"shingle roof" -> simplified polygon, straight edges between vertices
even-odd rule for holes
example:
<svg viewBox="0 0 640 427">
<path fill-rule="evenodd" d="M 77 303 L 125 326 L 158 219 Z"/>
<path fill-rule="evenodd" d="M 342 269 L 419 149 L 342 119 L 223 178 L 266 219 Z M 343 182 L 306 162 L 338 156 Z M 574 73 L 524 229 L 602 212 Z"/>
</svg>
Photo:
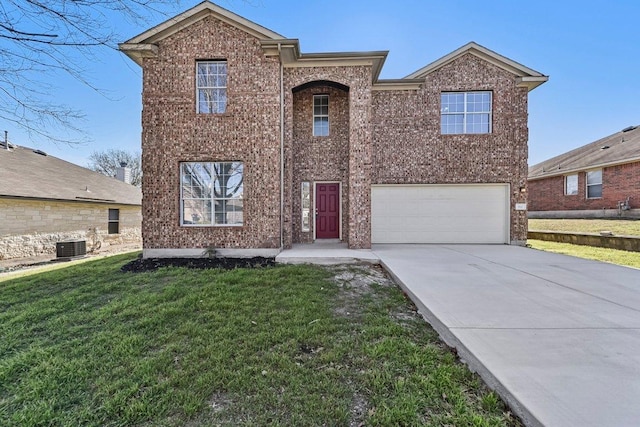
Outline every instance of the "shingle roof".
<svg viewBox="0 0 640 427">
<path fill-rule="evenodd" d="M 640 161 L 640 126 L 631 126 L 616 133 L 542 162 L 529 168 L 529 179 L 538 179 L 596 168 Z"/>
<path fill-rule="evenodd" d="M 0 144 L 0 197 L 13 197 L 81 201 L 135 205 L 140 205 L 142 197 L 141 190 L 136 187 L 49 155 L 29 148 L 10 145 L 11 149 L 7 150 L 4 144 Z"/>
</svg>

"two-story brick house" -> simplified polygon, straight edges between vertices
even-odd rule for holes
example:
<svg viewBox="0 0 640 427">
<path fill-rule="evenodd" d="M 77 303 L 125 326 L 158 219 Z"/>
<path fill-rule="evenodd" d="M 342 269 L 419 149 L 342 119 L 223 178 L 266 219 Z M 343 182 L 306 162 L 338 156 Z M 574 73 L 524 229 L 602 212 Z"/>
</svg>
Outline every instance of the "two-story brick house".
<svg viewBox="0 0 640 427">
<path fill-rule="evenodd" d="M 527 173 L 527 92 L 548 80 L 546 76 L 476 44 L 469 44 L 400 80 L 378 79 L 387 52 L 301 53 L 298 40 L 286 38 L 209 2 L 204 2 L 120 45 L 120 49 L 143 68 L 143 226 L 144 256 L 198 256 L 209 246 L 230 255 L 273 255 L 292 244 L 337 238 L 353 248 L 368 248 L 373 243 L 398 242 L 425 243 L 520 243 L 526 240 L 526 211 L 517 209 L 524 202 Z"/>
</svg>

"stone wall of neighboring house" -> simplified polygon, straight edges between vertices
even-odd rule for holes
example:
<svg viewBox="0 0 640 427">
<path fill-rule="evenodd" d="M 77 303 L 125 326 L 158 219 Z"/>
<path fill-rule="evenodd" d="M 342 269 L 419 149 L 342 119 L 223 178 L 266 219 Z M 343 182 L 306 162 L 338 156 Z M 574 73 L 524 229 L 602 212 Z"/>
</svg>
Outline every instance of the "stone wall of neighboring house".
<svg viewBox="0 0 640 427">
<path fill-rule="evenodd" d="M 87 240 L 89 228 L 97 227 L 103 244 L 141 243 L 141 210 L 139 206 L 117 205 L 77 202 L 31 200 L 0 198 L 0 259 L 9 259 L 56 253 L 56 242 L 68 240 Z M 119 234 L 108 235 L 108 210 L 110 209 L 119 209 Z M 86 249 L 90 249 L 89 240 Z"/>
<path fill-rule="evenodd" d="M 342 67 L 284 68 L 285 119 L 284 224 L 284 246 L 289 247 L 295 241 L 308 241 L 313 235 L 313 222 L 311 234 L 302 235 L 300 231 L 300 188 L 302 180 L 345 180 L 341 182 L 342 200 L 342 239 L 352 248 L 369 248 L 371 244 L 371 203 L 370 199 L 371 167 L 371 66 L 350 66 Z M 334 82 L 349 88 L 347 93 L 340 95 L 338 89 L 321 88 L 338 98 L 337 109 L 333 108 L 330 96 L 329 114 L 338 113 L 333 119 L 339 127 L 334 130 L 330 122 L 330 138 L 315 138 L 310 135 L 311 123 L 311 98 L 317 86 L 294 94 L 293 89 L 306 84 L 324 81 Z M 330 149 L 326 149 L 322 144 L 330 144 Z M 310 203 L 313 209 L 314 203 L 313 197 Z M 312 151 L 305 153 L 305 147 Z M 322 164 L 312 164 L 320 160 Z"/>
<path fill-rule="evenodd" d="M 293 232 L 293 243 L 308 243 L 314 240 L 314 229 L 313 212 L 315 205 L 314 182 L 323 181 L 340 182 L 342 195 L 341 206 L 342 235 L 346 241 L 349 234 L 348 222 L 349 202 L 347 197 L 349 185 L 349 93 L 336 88 L 324 86 L 317 86 L 294 93 L 293 98 L 293 142 L 291 146 L 293 162 L 293 176 L 294 188 L 292 200 L 293 211 L 292 220 Z M 329 122 L 330 126 L 329 135 L 325 137 L 313 136 L 313 97 L 317 94 L 329 94 Z M 301 185 L 303 181 L 310 182 L 310 191 L 311 209 L 310 228 L 309 232 L 302 232 L 302 226 Z"/>
<path fill-rule="evenodd" d="M 518 190 L 526 184 L 528 147 L 527 108 L 527 89 L 517 87 L 515 76 L 471 54 L 467 54 L 429 74 L 422 88 L 417 91 L 375 91 L 373 97 L 373 157 L 372 184 L 408 184 L 509 183 L 511 191 L 511 241 L 525 241 L 527 230 L 526 212 L 515 210 L 515 204 L 525 202 L 525 194 Z M 444 91 L 493 91 L 492 133 L 488 134 L 462 135 L 442 135 L 440 131 L 440 94 Z"/>
<path fill-rule="evenodd" d="M 145 249 L 192 249 L 213 246 L 219 248 L 280 248 L 280 102 L 279 59 L 265 57 L 258 39 L 213 17 L 209 16 L 160 41 L 156 58 L 145 58 L 143 68 L 142 158 L 143 162 L 143 236 Z M 180 226 L 180 187 L 179 164 L 188 161 L 192 162 L 239 161 L 244 162 L 244 185 L 243 226 Z M 228 68 L 226 113 L 221 114 L 196 114 L 196 60 L 226 59 Z"/>
<path fill-rule="evenodd" d="M 565 179 L 564 175 L 557 176 L 541 179 L 530 180 L 528 184 L 529 211 L 533 212 L 550 211 L 588 211 L 601 212 L 603 217 L 618 213 L 618 202 L 625 201 L 629 196 L 631 209 L 640 209 L 640 162 L 625 164 L 603 168 L 602 177 L 602 197 L 590 199 L 586 198 L 586 172 L 578 172 L 578 195 L 565 195 Z"/>
</svg>

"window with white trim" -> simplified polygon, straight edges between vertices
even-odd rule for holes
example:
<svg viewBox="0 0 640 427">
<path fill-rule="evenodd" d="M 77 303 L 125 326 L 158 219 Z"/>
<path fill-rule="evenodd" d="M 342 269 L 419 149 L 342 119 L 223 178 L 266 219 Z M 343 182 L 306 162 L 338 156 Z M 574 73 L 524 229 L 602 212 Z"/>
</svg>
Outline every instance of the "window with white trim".
<svg viewBox="0 0 640 427">
<path fill-rule="evenodd" d="M 244 171 L 242 162 L 185 162 L 180 164 L 181 174 L 180 182 L 181 188 L 181 226 L 219 226 L 223 225 L 238 226 L 243 224 L 243 175 Z"/>
<path fill-rule="evenodd" d="M 197 113 L 212 114 L 220 114 L 226 112 L 227 96 L 227 61 L 223 60 L 217 60 L 213 61 L 196 61 Z"/>
<path fill-rule="evenodd" d="M 301 231 L 306 232 L 310 231 L 310 182 L 304 181 L 306 182 L 302 182 L 301 189 L 301 202 L 302 214 Z"/>
<path fill-rule="evenodd" d="M 577 195 L 578 193 L 578 176 L 577 174 L 573 174 L 571 175 L 566 175 L 564 185 L 565 183 L 565 189 L 564 194 L 567 195 Z"/>
<path fill-rule="evenodd" d="M 492 112 L 492 92 L 488 91 L 480 91 L 476 92 L 445 92 L 441 93 L 441 134 L 482 134 L 491 133 Z"/>
<path fill-rule="evenodd" d="M 589 199 L 598 198 L 602 198 L 602 168 L 597 170 L 589 171 L 586 174 L 586 197 Z"/>
<path fill-rule="evenodd" d="M 329 136 L 329 95 L 313 95 L 313 136 Z"/>
</svg>

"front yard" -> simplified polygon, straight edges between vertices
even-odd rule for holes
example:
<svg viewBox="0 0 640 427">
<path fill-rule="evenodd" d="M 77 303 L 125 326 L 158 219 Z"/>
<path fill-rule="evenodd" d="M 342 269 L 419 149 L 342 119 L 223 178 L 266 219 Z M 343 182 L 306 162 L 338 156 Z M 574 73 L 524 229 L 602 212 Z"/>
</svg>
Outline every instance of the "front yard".
<svg viewBox="0 0 640 427">
<path fill-rule="evenodd" d="M 431 425 L 486 426 L 520 425 L 496 395 L 487 389 L 478 376 L 471 374 L 422 319 L 399 289 L 376 267 L 339 267 L 283 266 L 225 271 L 172 268 L 137 274 L 120 272 L 120 267 L 134 257 L 130 253 L 0 283 L 0 426 L 74 425 L 105 426 L 296 425 Z"/>
</svg>

